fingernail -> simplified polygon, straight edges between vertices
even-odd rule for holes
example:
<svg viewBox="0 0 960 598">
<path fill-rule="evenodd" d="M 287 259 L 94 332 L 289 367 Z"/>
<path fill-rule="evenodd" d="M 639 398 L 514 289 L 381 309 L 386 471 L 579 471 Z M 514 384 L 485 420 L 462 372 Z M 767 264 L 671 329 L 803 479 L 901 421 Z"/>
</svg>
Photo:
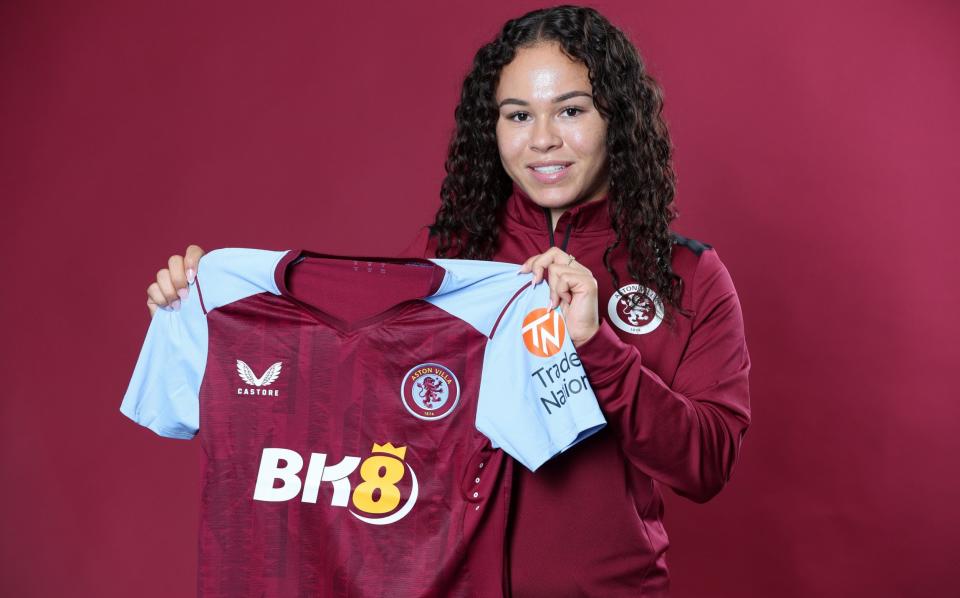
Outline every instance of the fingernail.
<svg viewBox="0 0 960 598">
<path fill-rule="evenodd" d="M 186 273 L 187 277 L 188 284 L 193 284 L 195 279 L 196 272 L 193 268 L 189 268 Z"/>
<path fill-rule="evenodd" d="M 177 291 L 177 293 L 180 298 L 180 300 L 186 300 L 187 297 L 189 292 L 186 288 L 182 288 Z"/>
<path fill-rule="evenodd" d="M 181 303 L 179 299 L 178 300 L 174 300 L 171 304 L 171 306 L 175 312 L 180 310 Z"/>
</svg>

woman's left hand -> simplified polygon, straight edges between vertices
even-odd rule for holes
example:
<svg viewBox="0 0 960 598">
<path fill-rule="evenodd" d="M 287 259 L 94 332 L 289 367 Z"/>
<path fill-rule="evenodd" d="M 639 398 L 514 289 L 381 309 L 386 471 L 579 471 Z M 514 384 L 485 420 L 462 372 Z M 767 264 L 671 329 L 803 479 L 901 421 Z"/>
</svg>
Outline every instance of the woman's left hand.
<svg viewBox="0 0 960 598">
<path fill-rule="evenodd" d="M 556 247 L 552 247 L 546 252 L 530 257 L 521 267 L 520 272 L 532 272 L 534 286 L 546 278 L 550 289 L 550 309 L 560 306 L 565 322 L 567 331 L 574 345 L 578 346 L 591 338 L 599 328 L 597 282 L 590 270 L 575 260 L 574 256 L 568 254 Z"/>
</svg>

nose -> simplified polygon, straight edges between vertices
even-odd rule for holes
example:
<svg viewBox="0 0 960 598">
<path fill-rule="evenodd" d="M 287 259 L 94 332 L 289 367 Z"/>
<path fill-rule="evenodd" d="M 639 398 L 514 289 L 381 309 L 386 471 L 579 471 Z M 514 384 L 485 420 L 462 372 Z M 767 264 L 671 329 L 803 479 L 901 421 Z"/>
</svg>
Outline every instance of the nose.
<svg viewBox="0 0 960 598">
<path fill-rule="evenodd" d="M 540 118 L 535 121 L 531 130 L 530 147 L 533 151 L 546 153 L 561 146 L 563 142 L 556 130 L 554 125 L 549 118 Z"/>
</svg>

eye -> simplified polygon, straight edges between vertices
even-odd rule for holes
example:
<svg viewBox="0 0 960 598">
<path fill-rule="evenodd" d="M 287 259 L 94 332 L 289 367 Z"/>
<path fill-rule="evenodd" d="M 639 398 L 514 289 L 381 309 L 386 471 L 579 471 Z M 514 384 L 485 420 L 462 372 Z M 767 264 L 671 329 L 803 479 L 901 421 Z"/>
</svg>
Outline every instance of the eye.
<svg viewBox="0 0 960 598">
<path fill-rule="evenodd" d="M 516 122 L 526 122 L 529 118 L 529 114 L 524 112 L 516 112 L 507 116 L 507 119 Z"/>
<path fill-rule="evenodd" d="M 563 109 L 563 114 L 567 116 L 574 117 L 585 111 L 580 108 L 576 107 L 568 107 Z"/>
</svg>

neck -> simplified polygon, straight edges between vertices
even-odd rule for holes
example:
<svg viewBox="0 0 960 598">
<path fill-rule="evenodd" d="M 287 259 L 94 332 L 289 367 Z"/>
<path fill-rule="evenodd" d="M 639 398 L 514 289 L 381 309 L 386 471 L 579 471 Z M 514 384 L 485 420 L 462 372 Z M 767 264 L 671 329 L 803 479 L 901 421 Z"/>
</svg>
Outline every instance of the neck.
<svg viewBox="0 0 960 598">
<path fill-rule="evenodd" d="M 594 196 L 586 201 L 580 201 L 573 205 L 555 206 L 542 206 L 533 201 L 522 189 L 515 185 L 506 207 L 506 217 L 511 221 L 541 231 L 547 228 L 551 233 L 555 231 L 564 234 L 564 228 L 560 221 L 565 213 L 571 212 L 567 217 L 577 215 L 576 222 L 579 229 L 595 233 L 609 230 L 609 219 L 604 208 L 606 202 L 603 196 Z"/>
<path fill-rule="evenodd" d="M 565 208 L 550 208 L 551 218 L 551 225 L 553 230 L 556 231 L 557 223 L 562 215 L 569 209 L 582 205 L 596 202 L 605 199 L 607 195 L 607 191 L 606 189 L 601 193 L 596 194 L 590 199 L 586 200 Z"/>
<path fill-rule="evenodd" d="M 550 210 L 551 214 L 551 225 L 553 230 L 556 231 L 557 223 L 562 215 L 565 211 L 565 209 L 556 208 Z"/>
</svg>

